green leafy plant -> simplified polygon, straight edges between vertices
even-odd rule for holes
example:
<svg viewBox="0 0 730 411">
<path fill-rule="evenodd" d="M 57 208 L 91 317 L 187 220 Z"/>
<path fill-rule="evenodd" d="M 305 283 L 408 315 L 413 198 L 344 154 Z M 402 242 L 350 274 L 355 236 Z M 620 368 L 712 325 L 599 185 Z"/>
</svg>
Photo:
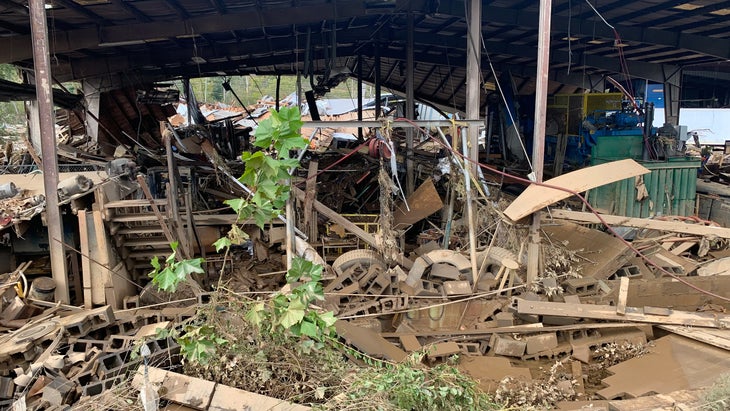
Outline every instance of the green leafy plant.
<svg viewBox="0 0 730 411">
<path fill-rule="evenodd" d="M 261 228 L 269 221 L 281 214 L 290 194 L 290 185 L 280 183 L 290 178 L 292 170 L 299 166 L 299 161 L 288 157 L 290 150 L 306 148 L 308 143 L 300 134 L 302 124 L 301 117 L 298 107 L 284 107 L 279 111 L 272 111 L 270 117 L 260 123 L 255 133 L 255 140 L 253 145 L 261 150 L 254 152 L 245 152 L 240 156 L 246 169 L 239 180 L 251 189 L 251 194 L 246 198 L 231 199 L 225 202 L 243 219 L 253 218 L 256 224 Z M 222 241 L 221 246 L 231 245 Z M 229 233 L 229 240 L 233 241 Z"/>
<path fill-rule="evenodd" d="M 718 411 L 730 409 L 730 373 L 727 373 L 720 376 L 711 387 L 705 390 L 703 398 L 706 402 L 698 409 L 707 410 Z"/>
<path fill-rule="evenodd" d="M 362 409 L 397 410 L 495 410 L 502 409 L 501 405 L 492 402 L 487 395 L 478 388 L 474 380 L 460 372 L 453 364 L 457 361 L 455 357 L 444 363 L 429 368 L 420 363 L 425 353 L 417 352 L 412 354 L 407 361 L 398 364 L 382 363 L 364 369 L 353 375 L 351 381 L 347 381 L 348 387 L 346 394 L 335 398 L 326 404 L 324 409 L 354 409 L 353 404 L 359 404 Z"/>
<path fill-rule="evenodd" d="M 289 158 L 291 150 L 306 148 L 308 143 L 300 134 L 302 123 L 298 107 L 284 107 L 278 111 L 272 111 L 271 116 L 260 123 L 256 130 L 254 145 L 262 150 L 254 152 L 244 152 L 241 157 L 246 169 L 239 180 L 252 190 L 248 197 L 225 201 L 243 219 L 252 218 L 260 228 L 281 214 L 290 194 L 290 185 L 281 183 L 291 178 L 291 174 L 299 165 L 299 160 Z M 321 280 L 323 267 L 299 257 L 293 257 L 291 269 L 286 274 L 287 283 L 293 287 L 289 293 L 278 293 L 269 300 L 256 303 L 245 315 L 248 321 L 270 332 L 310 337 L 302 340 L 300 349 L 308 350 L 321 347 L 325 337 L 333 335 L 335 319 L 333 312 L 322 313 L 310 307 L 313 302 L 325 300 Z M 226 236 L 218 240 L 214 245 L 219 252 L 245 240 L 248 236 L 234 224 Z"/>
<path fill-rule="evenodd" d="M 186 360 L 205 365 L 209 362 L 219 346 L 229 342 L 216 334 L 215 328 L 209 325 L 188 325 L 183 328 L 183 333 L 176 338 L 176 342 L 181 345 L 181 353 Z"/>
<path fill-rule="evenodd" d="M 270 300 L 256 303 L 246 314 L 246 319 L 253 324 L 263 328 L 266 332 L 288 334 L 296 336 L 304 336 L 312 338 L 301 340 L 301 348 L 305 351 L 322 347 L 325 338 L 334 335 L 334 326 L 336 319 L 331 311 L 322 313 L 310 307 L 313 302 L 325 300 L 321 280 L 322 266 L 318 265 L 299 257 L 294 257 L 291 268 L 286 275 L 288 284 L 295 285 L 289 293 L 278 293 Z"/>
<path fill-rule="evenodd" d="M 166 258 L 164 267 L 162 267 L 157 256 L 153 257 L 151 264 L 154 270 L 148 274 L 152 279 L 153 284 L 157 285 L 158 289 L 169 292 L 175 292 L 180 283 L 186 280 L 188 276 L 194 273 L 205 273 L 201 266 L 204 261 L 204 258 L 188 259 L 177 262 L 177 254 L 178 242 L 171 243 L 172 253 Z"/>
</svg>

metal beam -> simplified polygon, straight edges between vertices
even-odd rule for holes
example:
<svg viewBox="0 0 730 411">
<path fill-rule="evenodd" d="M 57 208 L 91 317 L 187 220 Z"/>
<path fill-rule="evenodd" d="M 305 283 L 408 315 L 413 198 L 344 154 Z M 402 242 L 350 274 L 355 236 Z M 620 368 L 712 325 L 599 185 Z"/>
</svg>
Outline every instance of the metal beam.
<svg viewBox="0 0 730 411">
<path fill-rule="evenodd" d="M 0 6 L 12 11 L 16 11 L 24 15 L 28 15 L 29 13 L 28 9 L 26 7 L 11 0 L 0 0 Z"/>
<path fill-rule="evenodd" d="M 709 38 L 701 35 L 658 29 L 636 25 L 630 26 L 611 22 L 624 41 L 631 41 L 682 48 L 725 59 L 730 59 L 730 39 Z M 612 29 L 598 21 L 592 19 L 576 18 L 569 19 L 561 16 L 553 16 L 551 32 L 562 33 L 570 23 L 572 35 L 585 36 L 593 38 L 604 38 L 613 40 L 616 36 Z M 539 14 L 521 9 L 491 6 L 483 6 L 482 15 L 485 22 L 505 24 L 521 27 L 539 28 Z M 464 0 L 458 1 L 442 2 L 439 10 L 440 14 L 464 17 Z M 641 10 L 636 13 L 646 14 L 646 10 Z M 662 3 L 660 7 L 666 7 Z"/>
<path fill-rule="evenodd" d="M 71 0 L 53 0 L 58 4 L 59 4 L 68 9 L 72 10 L 78 14 L 86 17 L 90 19 L 95 23 L 99 25 L 105 25 L 110 23 L 104 18 L 85 7 L 78 4 Z"/>
<path fill-rule="evenodd" d="M 54 44 L 52 53 L 57 54 L 88 48 L 95 48 L 103 45 L 128 44 L 137 44 L 147 41 L 172 37 L 194 35 L 204 33 L 214 33 L 257 28 L 264 26 L 280 26 L 310 24 L 328 20 L 341 19 L 366 15 L 365 4 L 361 1 L 346 0 L 337 2 L 336 10 L 334 4 L 312 6 L 267 8 L 261 11 L 257 20 L 251 13 L 258 13 L 253 6 L 239 12 L 223 15 L 208 15 L 186 19 L 175 24 L 162 24 L 158 22 L 140 23 L 112 26 L 104 26 L 97 28 L 53 32 Z M 32 42 L 30 36 L 16 36 L 3 39 L 3 47 L 0 51 L 0 63 L 5 63 L 26 60 L 32 58 Z"/>
<path fill-rule="evenodd" d="M 111 0 L 112 4 L 125 11 L 131 15 L 136 19 L 141 22 L 149 22 L 154 21 L 150 17 L 143 13 L 138 9 L 128 2 L 124 0 Z"/>
</svg>

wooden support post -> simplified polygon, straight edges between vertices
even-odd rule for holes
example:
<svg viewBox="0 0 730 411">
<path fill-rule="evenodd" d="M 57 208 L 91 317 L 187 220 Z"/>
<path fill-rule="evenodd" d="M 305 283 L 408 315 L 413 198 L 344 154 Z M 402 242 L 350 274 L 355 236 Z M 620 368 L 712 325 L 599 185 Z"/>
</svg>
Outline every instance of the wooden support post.
<svg viewBox="0 0 730 411">
<path fill-rule="evenodd" d="M 91 277 L 91 262 L 89 256 L 89 245 L 88 228 L 86 210 L 79 210 L 77 215 L 79 227 L 80 247 L 82 267 L 81 266 L 83 281 L 83 302 L 84 308 L 89 309 L 93 308 Z"/>
<path fill-rule="evenodd" d="M 317 237 L 317 222 L 316 211 L 313 210 L 313 203 L 317 195 L 317 182 L 318 160 L 312 158 L 309 163 L 308 176 L 306 181 L 303 217 L 304 221 L 304 230 L 311 241 L 316 241 Z"/>
<path fill-rule="evenodd" d="M 629 277 L 621 277 L 617 303 L 616 310 L 617 314 L 622 315 L 626 315 L 626 308 L 629 286 Z"/>
<path fill-rule="evenodd" d="M 537 70 L 534 125 L 532 163 L 535 182 L 542 182 L 544 158 L 544 147 L 548 86 L 551 14 L 551 0 L 540 0 L 538 40 Z M 533 214 L 530 229 L 528 248 L 527 273 L 527 283 L 531 284 L 537 281 L 539 264 L 540 242 L 540 212 Z"/>
</svg>

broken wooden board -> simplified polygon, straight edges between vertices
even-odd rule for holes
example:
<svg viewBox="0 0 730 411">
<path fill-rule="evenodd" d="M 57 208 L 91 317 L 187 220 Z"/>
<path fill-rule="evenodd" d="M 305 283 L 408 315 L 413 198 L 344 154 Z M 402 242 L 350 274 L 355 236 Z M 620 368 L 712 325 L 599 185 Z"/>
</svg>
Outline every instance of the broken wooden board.
<svg viewBox="0 0 730 411">
<path fill-rule="evenodd" d="M 730 257 L 724 257 L 726 258 L 715 259 L 707 262 L 698 267 L 697 272 L 697 276 L 712 276 L 716 275 L 721 276 L 726 275 L 730 275 Z"/>
<path fill-rule="evenodd" d="M 702 328 L 695 328 L 672 325 L 659 325 L 658 328 L 668 331 L 672 333 L 714 346 L 723 349 L 730 351 L 730 330 L 722 330 Z"/>
<path fill-rule="evenodd" d="M 666 394 L 660 394 L 625 400 L 617 400 L 608 402 L 608 411 L 668 411 L 691 410 L 700 410 L 705 409 L 706 403 L 704 390 L 700 389 L 678 391 Z"/>
<path fill-rule="evenodd" d="M 708 303 L 720 306 L 730 310 L 730 302 L 712 297 L 677 280 L 669 277 L 653 279 L 644 279 L 632 278 L 629 287 L 628 293 L 627 306 L 639 307 L 648 306 L 672 308 L 677 310 L 694 311 Z M 725 296 L 730 294 L 730 276 L 711 276 L 705 277 L 691 276 L 682 278 L 682 280 L 701 290 L 705 290 L 717 295 Z M 613 291 L 600 301 L 615 301 L 618 297 L 618 287 L 614 287 Z"/>
<path fill-rule="evenodd" d="M 623 315 L 617 314 L 615 306 L 605 305 L 575 304 L 533 301 L 516 298 L 517 304 L 517 310 L 518 314 L 537 315 L 547 315 L 561 317 L 583 318 L 620 321 L 628 321 L 660 324 L 693 326 L 715 328 L 730 328 L 730 315 L 725 314 L 677 311 L 669 309 L 662 310 L 667 315 L 647 314 L 644 308 L 626 307 Z"/>
<path fill-rule="evenodd" d="M 411 225 L 421 220 L 442 209 L 444 205 L 435 187 L 431 178 L 428 178 L 407 199 L 408 210 L 406 204 L 400 203 L 396 208 L 394 215 L 394 225 Z"/>
<path fill-rule="evenodd" d="M 633 251 L 621 240 L 609 234 L 568 222 L 561 222 L 560 224 L 543 226 L 543 230 L 552 242 L 562 244 L 568 249 L 576 252 L 583 258 L 572 265 L 585 278 L 590 277 L 600 280 L 607 279 L 626 263 L 633 255 Z"/>
<path fill-rule="evenodd" d="M 176 373 L 151 366 L 147 367 L 149 383 L 161 393 L 161 398 L 196 410 L 225 411 L 269 410 L 274 411 L 308 411 L 309 407 L 254 393 L 194 377 Z M 132 386 L 136 389 L 140 389 L 144 381 L 145 366 L 143 364 L 137 371 L 132 381 Z"/>
<path fill-rule="evenodd" d="M 626 159 L 584 168 L 547 180 L 544 184 L 556 187 L 563 187 L 571 191 L 580 193 L 587 190 L 633 177 L 649 173 L 650 171 L 632 159 Z M 532 184 L 505 209 L 504 214 L 513 221 L 517 221 L 549 205 L 572 196 L 570 192 Z"/>
<path fill-rule="evenodd" d="M 608 224 L 612 226 L 619 226 L 651 229 L 663 231 L 704 236 L 707 235 L 714 235 L 723 238 L 730 238 L 730 228 L 715 226 L 709 226 L 698 224 L 691 224 L 675 221 L 666 221 L 643 218 L 636 218 L 601 214 L 600 217 Z M 551 210 L 550 215 L 543 215 L 543 219 L 561 219 L 584 223 L 599 224 L 601 223 L 600 219 L 594 214 L 589 212 L 585 212 L 557 209 Z"/>
<path fill-rule="evenodd" d="M 360 350 L 372 357 L 379 358 L 383 358 L 390 361 L 399 362 L 403 360 L 407 357 L 407 353 L 385 339 L 377 333 L 371 330 L 351 324 L 346 321 L 339 320 L 334 324 L 338 335 Z"/>
<path fill-rule="evenodd" d="M 652 394 L 667 394 L 675 391 L 706 387 L 711 385 L 730 368 L 730 355 L 724 350 L 691 340 L 680 336 L 669 335 L 656 340 L 648 353 L 608 368 L 612 375 L 601 381 L 609 387 L 596 392 L 600 397 L 611 400 L 621 398 L 637 398 L 641 396 Z"/>
</svg>

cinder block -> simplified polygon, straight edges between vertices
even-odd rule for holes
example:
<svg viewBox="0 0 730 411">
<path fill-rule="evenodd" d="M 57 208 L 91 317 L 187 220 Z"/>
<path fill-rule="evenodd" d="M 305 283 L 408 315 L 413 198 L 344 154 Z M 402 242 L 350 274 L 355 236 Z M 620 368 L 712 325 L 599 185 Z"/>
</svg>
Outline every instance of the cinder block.
<svg viewBox="0 0 730 411">
<path fill-rule="evenodd" d="M 12 379 L 7 377 L 0 377 L 0 399 L 8 399 L 12 398 L 15 390 L 15 385 Z"/>
<path fill-rule="evenodd" d="M 586 277 L 581 278 L 572 278 L 565 281 L 563 285 L 568 293 L 578 295 L 588 295 L 597 293 L 599 289 L 598 286 L 598 281 L 594 278 Z"/>
<path fill-rule="evenodd" d="M 497 323 L 497 327 L 506 327 L 516 325 L 514 324 L 515 318 L 513 314 L 514 313 L 506 312 L 500 312 L 495 315 L 494 318 L 495 319 Z"/>
<path fill-rule="evenodd" d="M 76 387 L 74 383 L 59 375 L 43 388 L 42 399 L 52 405 L 59 405 L 66 404 Z"/>
<path fill-rule="evenodd" d="M 556 333 L 542 333 L 544 334 L 532 335 L 525 338 L 526 344 L 526 352 L 528 355 L 552 349 L 558 346 L 558 341 Z"/>
<path fill-rule="evenodd" d="M 408 352 L 412 352 L 420 350 L 422 347 L 416 336 L 412 335 L 401 335 L 399 338 L 403 349 Z"/>
<path fill-rule="evenodd" d="M 526 342 L 522 341 L 518 341 L 513 339 L 495 334 L 493 334 L 490 341 L 491 350 L 497 355 L 520 357 L 524 355 L 526 348 Z"/>
<path fill-rule="evenodd" d="M 444 343 L 440 343 L 429 346 L 427 350 L 427 358 L 432 359 L 442 358 L 461 353 L 461 349 L 456 342 L 445 342 Z"/>
</svg>

